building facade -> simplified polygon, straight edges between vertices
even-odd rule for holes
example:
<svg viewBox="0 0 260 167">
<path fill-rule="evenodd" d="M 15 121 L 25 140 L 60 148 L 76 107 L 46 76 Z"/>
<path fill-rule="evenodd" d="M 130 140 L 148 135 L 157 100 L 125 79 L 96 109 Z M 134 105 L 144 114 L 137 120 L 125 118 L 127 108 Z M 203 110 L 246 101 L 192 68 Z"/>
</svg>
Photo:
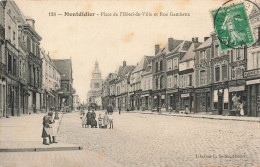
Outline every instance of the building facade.
<svg viewBox="0 0 260 167">
<path fill-rule="evenodd" d="M 87 99 L 88 103 L 95 103 L 99 106 L 98 107 L 102 108 L 102 98 L 101 100 L 102 94 L 102 87 L 103 81 L 100 69 L 99 68 L 97 60 L 95 63 L 94 71 L 93 69 L 92 75 L 90 87 L 90 91 L 88 92 Z"/>
<path fill-rule="evenodd" d="M 133 109 L 140 110 L 142 105 L 143 100 L 142 99 L 142 89 L 141 85 L 142 75 L 146 68 L 149 63 L 151 63 L 154 57 L 155 56 L 144 56 L 137 65 L 131 73 L 130 80 L 130 88 L 129 93 L 131 94 L 130 96 L 130 100 L 131 108 Z"/>
<path fill-rule="evenodd" d="M 1 1 L 0 4 L 0 117 L 6 117 L 6 74 L 7 76 L 6 63 L 5 46 L 5 19 L 4 21 L 5 15 L 5 11 L 6 3 L 5 1 Z"/>
<path fill-rule="evenodd" d="M 60 99 L 59 98 L 58 93 L 57 91 L 61 89 L 61 77 L 60 73 L 54 64 L 48 53 L 42 48 L 40 53 L 42 61 L 42 92 L 43 90 L 42 99 L 42 109 L 46 112 L 48 112 L 51 107 L 58 108 Z"/>
<path fill-rule="evenodd" d="M 75 90 L 73 88 L 73 78 L 72 63 L 71 59 L 54 59 L 52 60 L 55 66 L 60 73 L 61 79 L 60 77 L 60 82 L 61 88 L 57 90 L 59 101 L 59 108 L 68 107 L 71 109 L 72 109 L 73 105 L 73 95 L 75 92 Z"/>
<path fill-rule="evenodd" d="M 208 38 L 204 38 L 204 42 L 197 48 L 193 51 L 195 51 L 194 74 L 195 79 L 194 100 L 195 104 L 194 105 L 195 109 L 194 110 L 195 113 L 204 112 L 211 112 L 211 106 L 212 100 L 211 102 L 212 96 L 211 98 L 212 92 L 211 88 L 212 70 L 211 66 L 212 48 L 212 41 L 213 41 L 212 37 Z"/>
<path fill-rule="evenodd" d="M 244 73 L 244 77 L 246 81 L 247 102 L 246 106 L 247 112 L 246 114 L 249 116 L 259 117 L 260 115 L 260 14 L 259 9 L 255 6 L 254 6 L 251 13 L 250 12 L 249 18 L 251 25 L 253 29 L 254 38 L 256 43 L 251 47 L 248 48 L 247 65 L 247 67 Z"/>
</svg>

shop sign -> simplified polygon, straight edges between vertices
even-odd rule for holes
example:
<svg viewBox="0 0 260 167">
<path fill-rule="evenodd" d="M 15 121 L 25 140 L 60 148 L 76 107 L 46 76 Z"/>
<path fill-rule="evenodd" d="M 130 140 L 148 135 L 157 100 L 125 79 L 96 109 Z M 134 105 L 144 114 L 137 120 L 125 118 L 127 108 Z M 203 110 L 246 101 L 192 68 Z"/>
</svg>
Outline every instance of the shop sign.
<svg viewBox="0 0 260 167">
<path fill-rule="evenodd" d="M 184 93 L 189 93 L 193 92 L 193 89 L 185 89 L 187 90 L 182 90 L 183 93 L 186 94 Z"/>
<path fill-rule="evenodd" d="M 219 84 L 221 85 L 217 85 L 216 84 L 215 89 L 223 89 L 227 87 L 227 85 L 225 84 Z"/>
<path fill-rule="evenodd" d="M 229 92 L 245 91 L 243 90 L 245 90 L 245 86 L 243 85 L 244 86 L 230 87 L 229 88 Z"/>
<path fill-rule="evenodd" d="M 197 89 L 196 88 L 195 93 L 197 93 L 210 92 L 210 88 L 206 88 L 202 89 Z"/>
<path fill-rule="evenodd" d="M 189 97 L 191 95 L 188 93 L 184 93 L 186 94 L 181 94 L 181 98 Z"/>
<path fill-rule="evenodd" d="M 166 91 L 166 93 L 177 93 L 178 91 L 178 89 L 176 89 L 172 90 Z"/>
<path fill-rule="evenodd" d="M 148 94 L 143 94 L 145 95 L 141 95 L 141 97 L 145 97 L 150 95 Z"/>
<path fill-rule="evenodd" d="M 259 84 L 260 83 L 260 79 L 258 79 L 254 80 L 246 81 L 246 85 Z"/>
<path fill-rule="evenodd" d="M 245 71 L 244 73 L 244 77 L 249 77 L 257 75 L 260 75 L 260 69 L 253 69 L 255 70 Z"/>
</svg>

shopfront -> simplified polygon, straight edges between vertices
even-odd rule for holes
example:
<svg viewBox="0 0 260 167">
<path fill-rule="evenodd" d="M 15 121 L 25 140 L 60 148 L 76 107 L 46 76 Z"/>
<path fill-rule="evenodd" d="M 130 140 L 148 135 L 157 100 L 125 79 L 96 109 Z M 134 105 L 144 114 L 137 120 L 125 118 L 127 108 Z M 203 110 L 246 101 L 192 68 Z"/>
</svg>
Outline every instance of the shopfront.
<svg viewBox="0 0 260 167">
<path fill-rule="evenodd" d="M 208 88 L 203 88 L 195 89 L 195 95 L 194 93 L 195 103 L 195 113 L 204 112 L 208 113 L 211 112 L 212 112 L 211 107 L 211 88 L 207 87 Z"/>
<path fill-rule="evenodd" d="M 260 117 L 260 79 L 254 79 L 256 80 L 252 80 L 246 81 L 247 100 L 247 115 L 249 116 L 256 117 Z"/>
<path fill-rule="evenodd" d="M 194 112 L 194 91 L 191 89 L 183 89 L 185 90 L 180 90 L 180 110 L 187 110 L 188 113 L 193 112 Z"/>
<path fill-rule="evenodd" d="M 243 116 L 243 115 L 247 115 L 246 103 L 247 95 L 247 94 L 245 90 L 245 81 L 243 80 L 239 80 L 235 81 L 230 81 L 229 84 L 229 107 L 230 115 L 235 115 L 239 114 Z"/>
<path fill-rule="evenodd" d="M 229 94 L 228 85 L 226 84 L 217 84 L 213 86 L 213 111 L 212 109 L 213 114 L 218 115 L 229 115 Z"/>
<path fill-rule="evenodd" d="M 167 97 L 168 110 L 177 111 L 175 112 L 179 111 L 180 106 L 179 99 L 179 90 L 177 89 L 171 89 L 173 90 L 168 90 L 166 91 Z"/>
</svg>

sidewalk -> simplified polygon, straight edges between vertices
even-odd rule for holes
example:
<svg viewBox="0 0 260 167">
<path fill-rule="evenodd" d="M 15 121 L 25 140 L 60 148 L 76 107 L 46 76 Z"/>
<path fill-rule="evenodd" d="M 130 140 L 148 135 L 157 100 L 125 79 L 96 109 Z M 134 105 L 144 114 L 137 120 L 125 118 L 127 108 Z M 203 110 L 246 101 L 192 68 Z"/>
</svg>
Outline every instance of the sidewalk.
<svg viewBox="0 0 260 167">
<path fill-rule="evenodd" d="M 210 115 L 205 113 L 187 114 L 176 113 L 162 112 L 161 116 L 162 115 L 171 116 L 182 117 L 199 118 L 207 119 L 224 120 L 240 121 L 255 122 L 260 123 L 260 119 L 259 117 L 255 117 L 239 116 L 230 116 L 214 115 Z M 126 113 L 134 113 L 132 112 L 137 113 L 148 114 L 161 115 L 157 112 L 145 111 L 138 111 L 134 110 L 136 111 L 123 111 Z"/>
<path fill-rule="evenodd" d="M 58 143 L 49 145 L 43 145 L 42 143 L 43 141 L 41 137 L 42 133 L 42 127 L 43 129 L 42 121 L 45 114 L 41 113 L 42 114 L 23 115 L 19 117 L 15 117 L 7 118 L 0 119 L 0 152 L 14 152 L 37 151 L 50 151 L 73 150 L 77 150 L 82 149 L 82 147 L 70 144 L 62 143 L 60 143 L 58 137 L 57 139 Z M 60 122 L 62 119 L 63 114 L 61 112 L 59 115 L 59 120 L 56 120 L 55 124 L 57 124 L 57 130 L 58 130 Z"/>
</svg>

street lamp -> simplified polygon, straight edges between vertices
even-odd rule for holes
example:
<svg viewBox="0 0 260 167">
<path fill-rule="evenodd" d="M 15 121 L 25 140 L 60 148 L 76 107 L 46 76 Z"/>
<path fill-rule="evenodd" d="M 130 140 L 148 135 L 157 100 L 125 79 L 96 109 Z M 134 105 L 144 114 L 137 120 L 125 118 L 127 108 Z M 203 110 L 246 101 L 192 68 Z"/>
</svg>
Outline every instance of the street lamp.
<svg viewBox="0 0 260 167">
<path fill-rule="evenodd" d="M 59 119 L 58 111 L 55 106 L 55 115 L 54 119 L 57 120 Z M 57 91 L 59 86 L 58 85 L 57 83 L 55 86 L 55 90 Z M 57 93 L 56 91 L 56 95 L 59 95 Z M 55 103 L 55 105 L 56 105 L 56 104 Z"/>
</svg>

